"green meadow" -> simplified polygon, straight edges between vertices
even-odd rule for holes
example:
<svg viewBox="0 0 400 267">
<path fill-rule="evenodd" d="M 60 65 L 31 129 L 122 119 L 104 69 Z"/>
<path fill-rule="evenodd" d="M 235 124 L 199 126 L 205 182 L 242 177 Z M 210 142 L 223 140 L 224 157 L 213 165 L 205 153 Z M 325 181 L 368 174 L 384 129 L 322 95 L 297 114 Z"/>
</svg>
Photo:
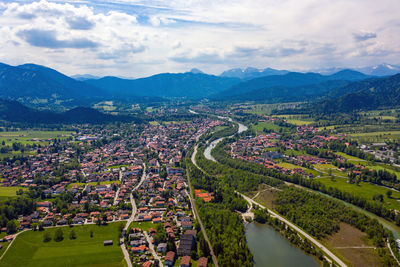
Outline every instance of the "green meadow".
<svg viewBox="0 0 400 267">
<path fill-rule="evenodd" d="M 16 197 L 17 195 L 16 193 L 19 189 L 26 190 L 26 188 L 18 187 L 8 187 L 0 186 L 0 201 L 8 199 L 10 197 Z"/>
<path fill-rule="evenodd" d="M 324 186 L 341 189 L 341 191 L 347 192 L 353 195 L 368 199 L 370 201 L 374 201 L 373 198 L 374 195 L 381 194 L 383 195 L 384 199 L 383 203 L 387 208 L 400 210 L 400 204 L 398 201 L 400 198 L 400 192 L 392 191 L 392 197 L 390 198 L 387 197 L 386 193 L 389 189 L 377 185 L 369 184 L 371 183 L 360 182 L 359 185 L 347 183 L 348 179 L 344 178 L 335 177 L 333 181 L 329 178 L 318 178 L 317 180 L 326 185 Z"/>
<path fill-rule="evenodd" d="M 6 132 L 0 132 L 0 144 L 4 141 L 6 145 L 10 145 L 14 142 L 18 142 L 24 144 L 39 144 L 43 145 L 48 143 L 48 139 L 58 138 L 59 139 L 65 139 L 71 136 L 72 132 L 66 131 L 10 131 Z M 33 139 L 38 139 L 41 141 L 36 141 Z"/>
<path fill-rule="evenodd" d="M 47 228 L 43 231 L 27 231 L 20 234 L 11 246 L 0 262 L 0 266 L 8 266 L 12 267 L 19 266 L 39 266 L 44 267 L 49 266 L 94 266 L 99 267 L 101 266 L 122 267 L 126 265 L 122 251 L 119 245 L 119 224 L 124 224 L 121 222 L 116 223 L 111 223 L 106 226 L 89 225 L 69 227 L 59 227 Z M 64 238 L 61 242 L 54 241 L 54 234 L 57 229 L 62 229 Z M 45 232 L 49 233 L 52 239 L 48 242 L 43 242 L 43 237 Z M 106 240 L 113 240 L 113 245 L 109 246 L 104 246 L 102 242 Z M 69 237 L 72 230 L 76 232 L 76 239 L 70 239 Z M 93 237 L 90 237 L 90 231 L 93 231 Z"/>
</svg>

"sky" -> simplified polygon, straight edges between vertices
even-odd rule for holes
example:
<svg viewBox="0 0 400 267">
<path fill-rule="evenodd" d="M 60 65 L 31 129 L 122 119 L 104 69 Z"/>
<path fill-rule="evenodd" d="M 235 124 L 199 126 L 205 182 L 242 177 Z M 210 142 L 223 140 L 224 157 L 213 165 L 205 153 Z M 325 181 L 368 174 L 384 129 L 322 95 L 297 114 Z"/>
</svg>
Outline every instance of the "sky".
<svg viewBox="0 0 400 267">
<path fill-rule="evenodd" d="M 79 74 L 91 74 L 99 76 L 142 77 L 165 72 L 185 72 L 195 67 L 207 73 L 218 74 L 227 69 L 248 67 L 285 69 L 303 71 L 331 68 L 361 67 L 385 63 L 400 64 L 400 0 L 204 0 L 200 1 L 184 0 L 149 1 L 131 0 L 108 1 L 104 0 L 84 1 L 16 1 L 0 0 L 0 62 L 12 65 L 34 63 L 54 68 L 68 75 Z"/>
</svg>

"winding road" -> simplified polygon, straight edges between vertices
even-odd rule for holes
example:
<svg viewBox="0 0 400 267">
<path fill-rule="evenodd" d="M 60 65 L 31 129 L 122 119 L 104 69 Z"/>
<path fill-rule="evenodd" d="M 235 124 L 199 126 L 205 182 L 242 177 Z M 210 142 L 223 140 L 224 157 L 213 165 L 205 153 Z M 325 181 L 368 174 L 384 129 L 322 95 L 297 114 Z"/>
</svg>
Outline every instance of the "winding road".
<svg viewBox="0 0 400 267">
<path fill-rule="evenodd" d="M 132 207 L 132 212 L 130 218 L 128 219 L 126 224 L 123 230 L 127 230 L 129 226 L 133 221 L 136 215 L 137 209 L 135 201 L 131 192 L 130 196 L 130 200 Z M 130 258 L 129 253 L 126 248 L 124 241 L 124 237 L 120 237 L 120 246 L 124 255 L 124 257 L 128 267 L 132 267 L 132 264 Z M 137 190 L 146 179 L 147 177 L 146 170 L 146 166 L 147 165 L 143 164 L 143 171 L 141 179 L 137 186 L 132 189 L 132 192 Z"/>
<path fill-rule="evenodd" d="M 190 192 L 189 197 L 192 209 L 196 218 L 197 218 L 199 224 L 205 240 L 209 248 L 213 263 L 215 267 L 219 267 L 218 262 L 212 247 L 211 242 L 210 242 L 200 217 L 198 214 L 196 206 L 194 201 L 193 192 L 191 184 L 190 177 L 188 170 L 187 168 L 186 171 L 188 182 Z M 201 170 L 197 164 L 195 160 L 195 155 L 196 157 L 198 145 L 196 144 L 194 148 L 194 151 L 191 158 L 192 162 L 195 166 Z"/>
</svg>

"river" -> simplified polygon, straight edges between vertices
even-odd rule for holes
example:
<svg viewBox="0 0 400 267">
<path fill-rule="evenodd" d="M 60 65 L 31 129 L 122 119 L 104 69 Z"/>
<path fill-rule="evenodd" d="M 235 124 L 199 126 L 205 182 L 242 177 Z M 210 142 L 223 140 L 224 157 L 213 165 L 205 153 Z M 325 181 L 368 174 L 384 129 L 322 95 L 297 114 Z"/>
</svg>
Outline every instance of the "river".
<svg viewBox="0 0 400 267">
<path fill-rule="evenodd" d="M 258 267 L 281 267 L 291 266 L 302 267 L 315 267 L 319 266 L 317 260 L 311 256 L 306 254 L 300 249 L 290 244 L 290 242 L 277 232 L 266 225 L 258 224 L 254 222 L 247 225 L 246 230 L 246 237 L 248 246 L 254 258 L 255 266 Z M 226 137 L 222 137 L 210 143 L 203 152 L 206 159 L 216 162 L 215 158 L 211 154 L 212 149 Z M 231 118 L 227 117 L 218 116 L 218 118 L 227 120 L 238 124 L 238 133 L 242 133 L 248 129 L 248 127 L 238 122 L 234 122 Z"/>
<path fill-rule="evenodd" d="M 307 255 L 300 249 L 294 246 L 279 233 L 268 226 L 256 223 L 249 223 L 246 228 L 246 234 L 247 244 L 254 257 L 254 266 L 257 267 L 284 267 L 288 266 L 305 267 L 316 267 L 320 265 L 315 258 L 309 255 Z"/>
<path fill-rule="evenodd" d="M 216 162 L 215 158 L 211 155 L 211 152 L 213 148 L 215 148 L 218 143 L 222 141 L 225 137 L 223 137 L 216 140 L 215 140 L 208 145 L 204 151 L 204 155 L 206 159 Z M 239 134 L 243 132 L 248 130 L 248 127 L 238 122 L 234 122 L 237 124 L 238 124 L 238 132 Z M 228 117 L 216 116 L 221 119 L 226 119 L 231 122 L 233 122 L 234 121 L 230 118 Z"/>
</svg>

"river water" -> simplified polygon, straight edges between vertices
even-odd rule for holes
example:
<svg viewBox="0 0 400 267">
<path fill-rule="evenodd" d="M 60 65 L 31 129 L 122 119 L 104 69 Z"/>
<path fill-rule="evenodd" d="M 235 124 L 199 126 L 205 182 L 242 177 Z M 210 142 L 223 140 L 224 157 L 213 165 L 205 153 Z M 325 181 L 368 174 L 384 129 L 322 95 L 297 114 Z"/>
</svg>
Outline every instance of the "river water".
<svg viewBox="0 0 400 267">
<path fill-rule="evenodd" d="M 246 234 L 247 244 L 254 257 L 254 266 L 258 267 L 316 267 L 320 265 L 315 258 L 309 255 L 307 255 L 300 249 L 290 244 L 290 242 L 269 226 L 256 223 L 249 223 L 246 228 Z"/>
<path fill-rule="evenodd" d="M 215 158 L 211 155 L 211 152 L 213 148 L 215 148 L 218 143 L 222 141 L 225 137 L 223 137 L 216 140 L 215 140 L 208 145 L 204 151 L 204 155 L 206 159 L 216 162 Z M 247 130 L 248 128 L 248 127 L 240 123 L 236 123 L 238 124 L 238 133 L 241 133 Z M 230 121 L 232 121 L 232 119 L 228 117 L 225 117 L 217 116 L 222 119 L 227 119 Z"/>
<path fill-rule="evenodd" d="M 290 244 L 290 242 L 277 232 L 266 225 L 259 224 L 254 222 L 247 225 L 246 230 L 246 237 L 248 246 L 254 257 L 254 266 L 257 267 L 295 267 L 315 267 L 319 266 L 317 260 L 311 256 L 306 254 L 300 249 Z M 208 145 L 204 151 L 204 155 L 206 159 L 216 162 L 215 158 L 211 154 L 212 149 L 226 137 L 224 137 L 213 141 Z M 248 129 L 248 127 L 238 122 L 238 133 L 242 133 Z M 232 119 L 228 117 L 218 117 L 221 119 L 227 119 L 232 122 Z"/>
</svg>

